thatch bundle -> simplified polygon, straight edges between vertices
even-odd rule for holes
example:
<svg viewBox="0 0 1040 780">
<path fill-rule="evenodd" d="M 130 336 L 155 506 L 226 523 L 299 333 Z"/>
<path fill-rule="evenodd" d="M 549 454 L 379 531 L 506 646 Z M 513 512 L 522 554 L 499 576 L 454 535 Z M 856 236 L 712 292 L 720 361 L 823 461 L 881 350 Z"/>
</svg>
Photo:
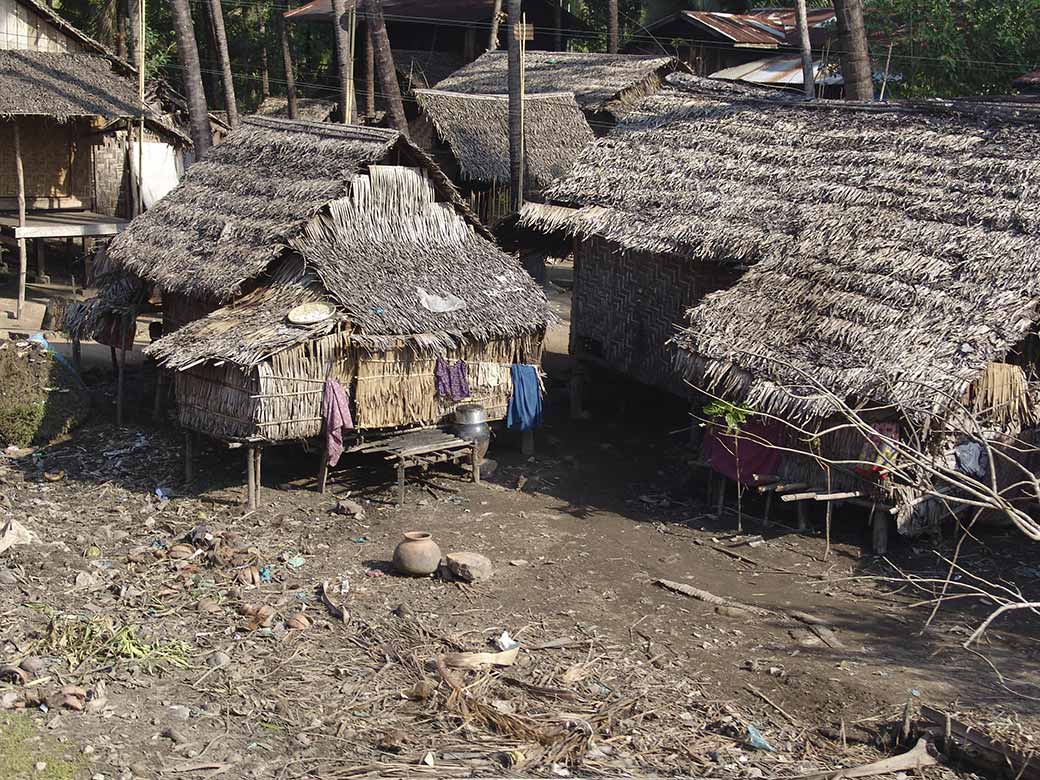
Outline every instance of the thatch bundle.
<svg viewBox="0 0 1040 780">
<path fill-rule="evenodd" d="M 297 119 L 309 122 L 328 122 L 332 120 L 337 108 L 337 101 L 316 98 L 297 97 Z M 255 116 L 282 119 L 289 119 L 287 98 L 283 96 L 267 96 L 255 110 Z"/>
<path fill-rule="evenodd" d="M 508 186 L 510 181 L 509 110 L 507 95 L 470 95 L 432 90 L 416 91 L 416 100 L 434 125 L 438 136 L 449 147 L 464 180 Z M 595 139 L 572 93 L 548 93 L 529 96 L 524 101 L 525 172 L 529 189 L 541 190 L 564 175 L 582 150 Z"/>
<path fill-rule="evenodd" d="M 213 246 L 203 243 L 178 244 L 175 250 L 186 255 L 178 269 L 165 260 L 143 274 L 184 312 L 190 299 L 204 310 L 206 298 L 182 298 L 184 289 L 199 290 L 211 300 L 248 285 L 250 292 L 178 328 L 149 347 L 147 353 L 178 373 L 176 386 L 183 424 L 227 440 L 278 441 L 316 435 L 321 429 L 322 384 L 329 376 L 352 388 L 358 429 L 437 423 L 455 405 L 436 397 L 432 372 L 437 357 L 467 360 L 473 397 L 486 403 L 493 414 L 503 414 L 509 397 L 508 372 L 512 362 L 538 362 L 548 314 L 544 295 L 514 259 L 495 247 L 441 174 L 396 132 L 320 125 L 251 119 L 206 161 L 191 168 L 180 186 L 126 231 L 137 235 L 109 257 L 131 268 L 145 268 L 167 242 L 177 243 L 168 214 L 208 193 L 229 226 Z M 248 149 L 260 156 L 264 173 L 279 183 L 279 193 L 303 192 L 305 202 L 291 208 L 307 217 L 299 224 L 248 232 L 244 212 L 249 173 L 243 182 L 230 177 L 218 188 L 214 158 L 223 166 L 240 154 L 244 168 Z M 307 326 L 291 323 L 288 312 L 307 302 L 328 304 L 333 314 Z M 169 200 L 173 205 L 159 219 L 145 221 Z M 246 262 L 233 266 L 230 254 L 238 248 Z M 190 278 L 206 261 L 212 264 L 199 279 Z M 328 139 L 340 138 L 344 152 Z M 275 207 L 288 213 L 289 203 Z M 402 160 L 422 167 L 403 167 Z"/>
<path fill-rule="evenodd" d="M 641 98 L 656 91 L 667 74 L 685 68 L 679 61 L 671 57 L 572 52 L 528 51 L 525 56 L 525 90 L 527 94 L 572 92 L 579 105 L 587 112 L 607 111 L 617 113 Z M 499 95 L 508 93 L 508 57 L 506 51 L 489 51 L 435 85 L 437 90 L 470 94 Z"/>
</svg>

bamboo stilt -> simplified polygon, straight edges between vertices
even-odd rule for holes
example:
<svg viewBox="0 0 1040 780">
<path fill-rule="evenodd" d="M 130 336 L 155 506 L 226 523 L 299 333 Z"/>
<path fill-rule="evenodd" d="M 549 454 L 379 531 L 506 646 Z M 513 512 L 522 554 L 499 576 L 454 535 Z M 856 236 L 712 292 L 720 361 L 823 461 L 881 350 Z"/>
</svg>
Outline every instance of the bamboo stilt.
<svg viewBox="0 0 1040 780">
<path fill-rule="evenodd" d="M 17 186 L 17 196 L 19 227 L 25 227 L 26 221 L 26 204 L 24 174 L 20 137 L 19 120 L 16 118 L 12 120 L 13 124 L 14 151 Z M 21 320 L 26 298 L 27 259 L 26 242 L 25 238 L 18 238 L 19 262 L 19 276 L 16 309 L 16 319 Z"/>
<path fill-rule="evenodd" d="M 323 496 L 326 492 L 327 480 L 329 470 L 328 461 L 328 452 L 327 443 L 321 447 L 319 470 L 318 475 L 318 485 L 319 491 Z"/>
<path fill-rule="evenodd" d="M 194 434 L 190 431 L 186 431 L 184 438 L 184 458 L 185 484 L 192 484 L 194 477 Z"/>
<path fill-rule="evenodd" d="M 251 511 L 257 509 L 256 492 L 256 475 L 254 463 L 255 459 L 255 448 L 251 446 L 246 448 L 247 495 L 247 509 Z"/>
<path fill-rule="evenodd" d="M 874 554 L 880 556 L 887 554 L 888 536 L 888 517 L 886 512 L 878 509 L 875 505 L 871 510 L 871 517 L 873 541 L 872 545 Z"/>
</svg>

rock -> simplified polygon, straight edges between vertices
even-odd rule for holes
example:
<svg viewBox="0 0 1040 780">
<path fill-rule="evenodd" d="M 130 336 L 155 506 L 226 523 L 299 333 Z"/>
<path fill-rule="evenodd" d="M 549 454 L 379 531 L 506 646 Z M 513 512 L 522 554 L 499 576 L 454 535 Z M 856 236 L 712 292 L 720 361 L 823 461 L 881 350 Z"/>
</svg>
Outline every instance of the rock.
<svg viewBox="0 0 1040 780">
<path fill-rule="evenodd" d="M 726 605 L 717 606 L 715 612 L 726 617 L 740 618 L 746 618 L 751 617 L 751 613 L 747 610 L 738 607 Z"/>
<path fill-rule="evenodd" d="M 211 668 L 219 669 L 228 665 L 231 660 L 229 655 L 221 651 L 216 651 L 207 657 L 207 665 Z"/>
<path fill-rule="evenodd" d="M 46 662 L 41 658 L 29 656 L 23 659 L 20 665 L 21 669 L 34 676 L 38 676 L 46 670 Z"/>
<path fill-rule="evenodd" d="M 162 736 L 172 741 L 176 745 L 181 745 L 187 743 L 189 739 L 172 727 L 166 727 L 161 733 Z"/>
<path fill-rule="evenodd" d="M 190 709 L 184 705 L 173 705 L 168 708 L 168 714 L 171 719 L 181 721 L 187 721 L 190 717 Z"/>
<path fill-rule="evenodd" d="M 491 561 L 486 557 L 478 553 L 466 552 L 449 553 L 446 557 L 448 569 L 456 576 L 468 582 L 478 582 L 490 579 L 493 573 L 493 567 Z"/>
<path fill-rule="evenodd" d="M 135 778 L 145 778 L 150 776 L 150 771 L 148 765 L 139 762 L 130 765 L 129 770 Z"/>
<path fill-rule="evenodd" d="M 335 513 L 352 517 L 359 520 L 365 518 L 365 509 L 361 504 L 348 498 L 343 498 L 338 500 L 336 505 L 333 510 Z"/>
<path fill-rule="evenodd" d="M 423 678 L 413 685 L 404 695 L 410 700 L 416 701 L 425 700 L 431 697 L 437 689 L 438 685 L 434 680 L 427 678 Z"/>
</svg>

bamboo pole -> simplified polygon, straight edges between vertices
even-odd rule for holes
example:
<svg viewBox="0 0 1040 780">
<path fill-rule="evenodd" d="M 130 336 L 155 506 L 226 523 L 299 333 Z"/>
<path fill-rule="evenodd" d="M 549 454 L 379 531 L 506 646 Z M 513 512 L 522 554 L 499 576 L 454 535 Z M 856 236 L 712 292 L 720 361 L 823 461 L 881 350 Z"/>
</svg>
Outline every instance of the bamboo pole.
<svg viewBox="0 0 1040 780">
<path fill-rule="evenodd" d="M 17 118 L 12 118 L 13 130 L 15 162 L 17 186 L 17 196 L 19 228 L 24 228 L 26 224 L 26 203 L 23 161 L 21 147 L 19 122 Z M 16 319 L 21 320 L 26 298 L 26 286 L 27 264 L 26 239 L 18 238 L 19 262 L 19 277 L 16 308 Z"/>
<path fill-rule="evenodd" d="M 141 106 L 141 113 L 138 128 L 137 202 L 137 214 L 143 213 L 144 209 L 143 182 L 143 153 L 145 122 L 145 53 L 146 41 L 145 0 L 139 0 L 140 4 L 139 9 L 139 43 L 137 49 L 138 83 L 138 96 Z"/>
<path fill-rule="evenodd" d="M 246 448 L 247 491 L 247 508 L 251 511 L 256 509 L 256 474 L 254 465 L 255 457 L 255 448 L 251 446 Z"/>
<path fill-rule="evenodd" d="M 811 49 L 811 45 L 807 19 L 806 0 L 795 0 L 796 21 L 799 34 L 803 76 L 803 88 L 807 98 L 815 98 L 815 81 Z"/>
</svg>

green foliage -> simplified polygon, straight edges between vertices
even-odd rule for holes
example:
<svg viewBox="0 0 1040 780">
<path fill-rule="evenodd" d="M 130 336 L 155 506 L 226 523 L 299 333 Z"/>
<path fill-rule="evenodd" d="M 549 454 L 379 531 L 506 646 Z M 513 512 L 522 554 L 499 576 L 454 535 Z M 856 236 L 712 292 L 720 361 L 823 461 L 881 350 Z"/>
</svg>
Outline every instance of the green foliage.
<svg viewBox="0 0 1040 780">
<path fill-rule="evenodd" d="M 1009 94 L 1013 78 L 1040 65 L 1040 0 L 869 0 L 866 7 L 868 31 L 872 39 L 872 52 L 876 68 L 883 67 L 889 41 L 893 46 L 892 71 L 900 73 L 904 80 L 896 89 L 896 94 L 917 97 L 994 94 Z"/>
<path fill-rule="evenodd" d="M 32 443 L 43 421 L 45 413 L 45 404 L 41 401 L 31 401 L 23 403 L 18 403 L 10 406 L 4 405 L 0 406 L 0 445 L 13 445 L 19 447 L 25 447 Z"/>
<path fill-rule="evenodd" d="M 67 759 L 63 756 L 69 750 L 53 737 L 40 731 L 28 716 L 18 713 L 1 713 L 0 718 L 0 776 L 6 780 L 71 780 L 82 775 L 86 767 L 83 758 Z M 42 770 L 35 769 L 39 762 L 45 765 Z"/>
<path fill-rule="evenodd" d="M 725 423 L 727 433 L 732 434 L 738 433 L 740 429 L 754 413 L 753 409 L 722 401 L 714 401 L 703 407 L 703 413 L 709 418 L 720 420 Z"/>
</svg>

